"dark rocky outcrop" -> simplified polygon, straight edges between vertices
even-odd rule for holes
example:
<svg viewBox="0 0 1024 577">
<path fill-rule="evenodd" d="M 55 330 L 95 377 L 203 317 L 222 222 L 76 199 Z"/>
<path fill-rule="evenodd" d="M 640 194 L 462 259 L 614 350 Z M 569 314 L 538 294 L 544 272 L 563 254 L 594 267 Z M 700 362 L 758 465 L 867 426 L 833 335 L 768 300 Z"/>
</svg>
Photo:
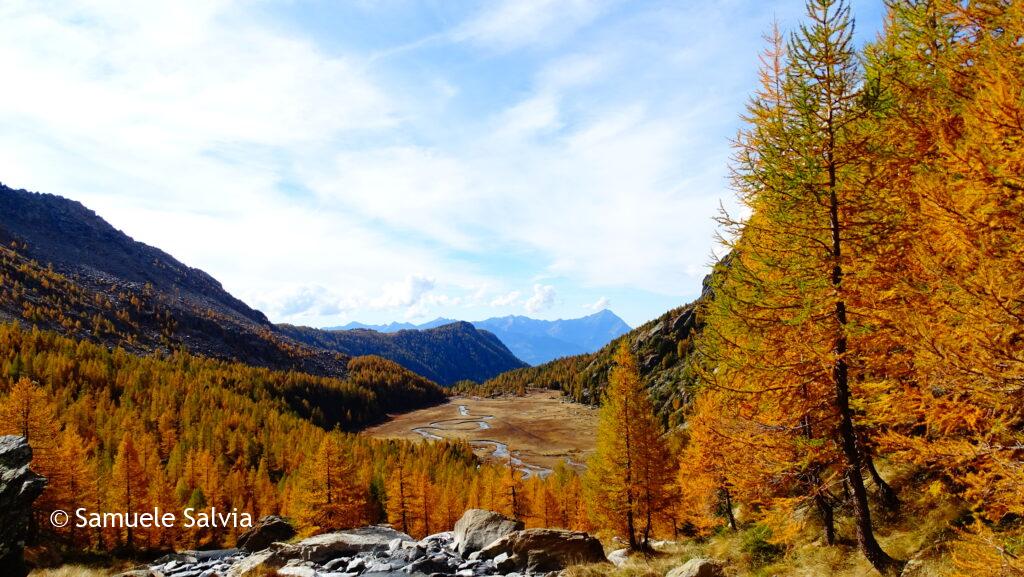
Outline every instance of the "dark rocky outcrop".
<svg viewBox="0 0 1024 577">
<path fill-rule="evenodd" d="M 514 520 L 494 512 L 478 509 L 470 509 L 465 512 L 454 527 L 454 545 L 459 553 L 465 555 L 482 549 L 491 543 L 513 532 L 524 529 L 524 524 L 520 521 Z"/>
<path fill-rule="evenodd" d="M 533 573 L 553 571 L 558 571 L 570 565 L 607 562 L 602 546 L 599 540 L 586 533 L 557 529 L 534 528 L 510 533 L 480 550 L 480 559 L 493 559 L 496 564 L 506 570 L 524 571 Z"/>
<path fill-rule="evenodd" d="M 9 436 L 0 436 L 0 567 L 5 577 L 20 577 L 28 573 L 23 560 L 23 545 L 29 525 L 32 504 L 46 486 L 46 479 L 28 469 L 32 458 L 32 450 L 23 437 Z"/>
<path fill-rule="evenodd" d="M 260 518 L 254 527 L 242 533 L 237 540 L 238 547 L 244 551 L 253 552 L 265 549 L 275 542 L 287 541 L 296 535 L 296 531 L 288 521 L 276 515 L 271 515 Z"/>
</svg>

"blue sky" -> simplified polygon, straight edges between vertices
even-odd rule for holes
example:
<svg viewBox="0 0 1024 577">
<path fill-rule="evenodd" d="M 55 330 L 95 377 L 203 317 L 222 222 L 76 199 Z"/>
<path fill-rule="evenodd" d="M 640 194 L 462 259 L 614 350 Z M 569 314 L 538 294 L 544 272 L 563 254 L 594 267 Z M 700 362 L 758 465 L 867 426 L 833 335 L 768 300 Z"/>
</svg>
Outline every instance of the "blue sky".
<svg viewBox="0 0 1024 577">
<path fill-rule="evenodd" d="M 0 6 L 0 67 L 6 84 L 0 95 L 0 182 L 80 200 L 123 231 L 219 278 L 227 289 L 275 320 L 316 326 L 447 317 L 475 320 L 509 313 L 556 319 L 581 316 L 607 306 L 635 326 L 695 297 L 715 249 L 713 218 L 720 204 L 732 205 L 728 184 L 729 143 L 756 78 L 757 55 L 773 18 L 790 30 L 803 12 L 802 2 L 749 0 L 649 2 L 518 0 L 483 2 L 378 0 L 285 1 L 182 0 L 163 2 L 5 0 Z M 872 38 L 882 26 L 881 1 L 854 1 L 860 41 Z"/>
</svg>

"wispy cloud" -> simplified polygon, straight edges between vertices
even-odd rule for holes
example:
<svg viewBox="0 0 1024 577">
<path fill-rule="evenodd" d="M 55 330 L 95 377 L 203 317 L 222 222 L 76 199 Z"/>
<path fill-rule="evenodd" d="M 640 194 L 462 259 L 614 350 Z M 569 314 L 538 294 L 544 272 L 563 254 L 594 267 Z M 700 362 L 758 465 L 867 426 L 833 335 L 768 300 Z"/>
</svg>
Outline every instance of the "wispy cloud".
<svg viewBox="0 0 1024 577">
<path fill-rule="evenodd" d="M 454 30 L 452 36 L 455 40 L 472 42 L 487 49 L 508 50 L 538 44 L 552 44 L 571 36 L 577 29 L 590 23 L 600 15 L 609 3 L 595 0 L 505 0 L 489 6 Z"/>
<path fill-rule="evenodd" d="M 533 295 L 524 303 L 524 309 L 529 313 L 533 314 L 541 312 L 551 308 L 555 303 L 557 294 L 555 288 L 550 285 L 535 284 L 533 288 Z"/>
</svg>

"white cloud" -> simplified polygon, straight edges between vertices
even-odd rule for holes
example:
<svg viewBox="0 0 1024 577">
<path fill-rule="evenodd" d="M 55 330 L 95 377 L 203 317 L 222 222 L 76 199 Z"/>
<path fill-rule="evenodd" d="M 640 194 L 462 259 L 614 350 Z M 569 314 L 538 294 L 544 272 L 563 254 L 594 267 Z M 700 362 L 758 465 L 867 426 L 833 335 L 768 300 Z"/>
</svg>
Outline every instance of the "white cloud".
<svg viewBox="0 0 1024 577">
<path fill-rule="evenodd" d="M 594 311 L 601 311 L 608 308 L 611 304 L 610 300 L 606 297 L 602 296 L 593 303 L 588 304 L 583 306 L 583 308 Z"/>
<path fill-rule="evenodd" d="M 499 50 L 509 50 L 537 44 L 552 44 L 569 36 L 578 29 L 594 21 L 606 8 L 607 2 L 588 0 L 505 0 L 495 4 L 484 4 L 487 8 L 455 30 L 452 37 L 460 41 L 468 41 L 484 47 Z"/>
<path fill-rule="evenodd" d="M 513 290 L 505 294 L 497 296 L 490 301 L 490 305 L 496 307 L 502 307 L 514 304 L 518 302 L 521 292 Z"/>
<path fill-rule="evenodd" d="M 401 282 L 384 285 L 381 295 L 372 301 L 372 305 L 376 308 L 392 309 L 396 308 L 411 307 L 421 304 L 425 296 L 436 287 L 436 280 L 420 275 L 409 275 Z"/>
<path fill-rule="evenodd" d="M 527 312 L 533 314 L 541 312 L 550 308 L 555 304 L 556 296 L 556 291 L 554 287 L 550 285 L 535 284 L 533 288 L 533 295 L 525 302 L 524 307 Z"/>
</svg>

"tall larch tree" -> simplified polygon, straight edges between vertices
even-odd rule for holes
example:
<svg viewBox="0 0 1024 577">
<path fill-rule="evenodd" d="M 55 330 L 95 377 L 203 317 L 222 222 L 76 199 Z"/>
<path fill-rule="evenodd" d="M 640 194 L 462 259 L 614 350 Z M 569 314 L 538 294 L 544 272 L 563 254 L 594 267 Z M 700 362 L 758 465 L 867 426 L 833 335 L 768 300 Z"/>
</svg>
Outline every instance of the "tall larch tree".
<svg viewBox="0 0 1024 577">
<path fill-rule="evenodd" d="M 355 483 L 355 468 L 342 442 L 340 433 L 335 432 L 324 436 L 319 448 L 301 473 L 295 497 L 297 502 L 295 514 L 301 524 L 310 531 L 321 531 L 355 527 L 365 522 L 366 506 L 366 490 Z"/>
<path fill-rule="evenodd" d="M 745 398 L 745 416 L 780 455 L 794 454 L 792 476 L 821 510 L 828 538 L 833 516 L 830 487 L 841 481 L 850 493 L 859 548 L 872 565 L 883 575 L 898 574 L 902 565 L 885 552 L 876 540 L 863 474 L 865 465 L 859 400 L 853 398 L 861 379 L 877 378 L 867 370 L 876 365 L 878 328 L 854 306 L 873 288 L 866 280 L 873 271 L 865 256 L 890 225 L 884 219 L 886 200 L 874 193 L 877 174 L 867 157 L 861 126 L 873 107 L 873 91 L 864 89 L 861 70 L 853 46 L 853 25 L 847 3 L 834 0 L 809 0 L 807 21 L 787 42 L 784 60 L 766 75 L 768 82 L 749 107 L 748 126 L 739 136 L 734 179 L 740 202 L 751 212 L 746 220 L 723 218 L 732 255 L 717 278 L 702 345 L 697 348 L 705 367 L 701 372 L 708 384 Z"/>
<path fill-rule="evenodd" d="M 637 361 L 624 340 L 615 354 L 608 385 L 600 411 L 596 452 L 588 463 L 587 482 L 588 504 L 600 523 L 624 534 L 632 550 L 648 550 L 655 518 L 667 503 L 667 497 L 672 481 L 672 463 L 665 447 L 649 395 L 641 380 Z"/>
<path fill-rule="evenodd" d="M 110 481 L 108 487 L 109 503 L 118 513 L 126 513 L 129 517 L 146 509 L 148 498 L 148 472 L 143 468 L 143 464 L 133 439 L 133 431 L 125 431 L 120 442 L 113 464 Z M 135 532 L 133 527 L 127 526 L 123 533 L 118 532 L 117 538 L 130 550 L 136 548 Z"/>
<path fill-rule="evenodd" d="M 1024 514 L 1024 345 L 1024 230 L 1024 102 L 1020 96 L 1024 91 L 1024 7 L 1018 2 L 956 2 L 948 0 L 904 1 L 892 3 L 887 34 L 869 51 L 869 69 L 882 80 L 886 107 L 879 139 L 898 143 L 884 159 L 886 191 L 910 208 L 914 226 L 902 233 L 911 240 L 898 267 L 906 281 L 892 291 L 903 305 L 886 309 L 914 366 L 911 374 L 892 379 L 880 387 L 871 408 L 880 426 L 879 445 L 897 462 L 909 463 L 944 479 L 944 489 L 965 499 L 977 513 L 979 524 L 992 526 Z M 986 563 L 971 568 L 981 574 Z"/>
<path fill-rule="evenodd" d="M 71 511 L 80 506 L 91 506 L 95 499 L 93 495 L 96 483 L 94 478 L 95 470 L 88 459 L 86 443 L 78 433 L 77 429 L 73 425 L 67 427 L 61 433 L 57 451 L 58 459 L 64 472 L 64 482 L 59 500 L 61 509 Z M 81 529 L 76 528 L 73 524 L 69 524 L 65 529 L 72 543 L 79 545 L 87 545 L 89 536 Z"/>
</svg>

